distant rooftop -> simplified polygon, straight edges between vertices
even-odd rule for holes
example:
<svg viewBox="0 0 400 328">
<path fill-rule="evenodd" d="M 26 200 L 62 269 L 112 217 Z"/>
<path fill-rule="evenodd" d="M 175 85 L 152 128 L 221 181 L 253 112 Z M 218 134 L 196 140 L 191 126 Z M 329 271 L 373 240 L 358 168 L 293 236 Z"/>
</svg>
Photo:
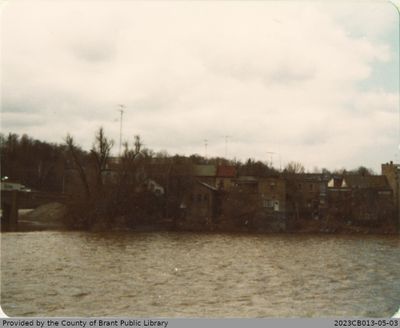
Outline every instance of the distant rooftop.
<svg viewBox="0 0 400 328">
<path fill-rule="evenodd" d="M 390 188 L 386 177 L 385 176 L 371 175 L 348 175 L 344 177 L 344 179 L 348 187 L 355 188 L 371 188 L 382 189 Z"/>
<path fill-rule="evenodd" d="M 195 165 L 194 168 L 194 175 L 198 177 L 215 177 L 217 172 L 217 169 L 215 165 Z"/>
<path fill-rule="evenodd" d="M 219 177 L 223 177 L 232 178 L 236 177 L 236 169 L 234 166 L 224 165 L 219 165 L 217 169 L 217 176 Z"/>
</svg>

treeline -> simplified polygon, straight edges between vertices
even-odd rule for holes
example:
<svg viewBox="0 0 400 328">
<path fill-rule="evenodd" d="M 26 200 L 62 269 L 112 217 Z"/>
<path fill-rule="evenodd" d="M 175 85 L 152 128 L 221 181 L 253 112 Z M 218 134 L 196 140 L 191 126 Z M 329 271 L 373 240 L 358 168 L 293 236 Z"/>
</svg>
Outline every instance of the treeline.
<svg viewBox="0 0 400 328">
<path fill-rule="evenodd" d="M 62 191 L 64 169 L 65 163 L 65 156 L 66 146 L 48 143 L 34 139 L 25 134 L 21 136 L 11 133 L 6 136 L 0 133 L 1 170 L 1 174 L 2 178 L 6 177 L 11 181 L 19 182 L 31 188 L 45 191 L 60 192 Z"/>
<path fill-rule="evenodd" d="M 97 152 L 95 148 L 87 152 L 74 143 L 72 148 L 68 146 L 68 136 L 63 144 L 50 143 L 34 139 L 25 134 L 21 136 L 12 132 L 7 135 L 0 134 L 1 172 L 2 177 L 6 176 L 11 180 L 21 183 L 31 188 L 46 191 L 62 192 L 65 169 L 75 165 L 77 157 L 83 166 L 100 165 L 99 172 L 103 169 L 102 164 L 94 157 Z M 144 149 L 139 136 L 133 148 L 148 160 L 152 158 L 175 164 L 212 164 L 217 165 L 221 164 L 232 165 L 236 167 L 238 175 L 266 176 L 272 173 L 278 173 L 277 169 L 272 167 L 265 162 L 249 159 L 244 162 L 237 160 L 229 160 L 222 157 L 205 158 L 196 154 L 190 156 L 170 155 L 166 151 L 156 152 L 149 149 Z M 316 173 L 337 174 L 355 174 L 370 175 L 375 173 L 370 169 L 362 166 L 353 170 L 342 169 L 334 171 L 330 171 L 324 168 L 320 169 L 316 168 L 312 171 Z M 282 173 L 305 173 L 305 168 L 301 163 L 291 162 L 283 168 Z M 132 156 L 132 149 L 128 149 L 128 156 Z"/>
<path fill-rule="evenodd" d="M 54 192 L 64 192 L 69 194 L 68 213 L 66 222 L 71 228 L 86 229 L 106 229 L 120 225 L 127 227 L 133 227 L 138 225 L 153 224 L 163 218 L 178 218 L 181 212 L 180 205 L 182 198 L 192 187 L 194 180 L 193 164 L 233 165 L 236 169 L 237 175 L 262 177 L 274 174 L 296 174 L 305 172 L 304 166 L 297 162 L 291 162 L 281 171 L 264 162 L 250 159 L 244 162 L 237 160 L 229 160 L 222 157 L 206 158 L 196 154 L 190 156 L 170 155 L 164 151 L 157 153 L 144 147 L 140 136 L 134 136 L 132 140 L 124 143 L 122 154 L 117 158 L 112 158 L 111 153 L 114 143 L 105 133 L 103 128 L 99 128 L 95 135 L 92 148 L 88 151 L 83 150 L 75 141 L 72 135 L 67 135 L 62 144 L 49 143 L 33 139 L 25 134 L 21 136 L 11 133 L 6 136 L 1 134 L 0 139 L 2 178 L 7 177 L 9 181 L 19 182 L 32 189 Z M 364 167 L 351 171 L 330 172 L 325 169 L 319 170 L 326 174 L 337 173 L 344 174 L 348 173 L 373 174 L 371 170 Z M 151 190 L 152 179 L 162 186 L 164 192 L 162 198 Z"/>
</svg>

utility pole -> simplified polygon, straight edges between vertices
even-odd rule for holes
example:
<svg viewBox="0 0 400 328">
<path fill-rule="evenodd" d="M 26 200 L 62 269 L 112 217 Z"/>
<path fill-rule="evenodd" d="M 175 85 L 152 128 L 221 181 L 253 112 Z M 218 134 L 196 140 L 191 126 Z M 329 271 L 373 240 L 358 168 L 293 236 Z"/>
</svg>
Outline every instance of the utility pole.
<svg viewBox="0 0 400 328">
<path fill-rule="evenodd" d="M 206 139 L 204 139 L 205 151 L 205 159 L 207 159 L 207 150 L 208 140 Z"/>
<path fill-rule="evenodd" d="M 119 106 L 120 118 L 120 129 L 119 152 L 119 157 L 121 157 L 121 153 L 122 139 L 122 123 L 123 119 L 124 109 L 126 106 L 124 104 L 120 104 L 117 106 Z"/>
</svg>

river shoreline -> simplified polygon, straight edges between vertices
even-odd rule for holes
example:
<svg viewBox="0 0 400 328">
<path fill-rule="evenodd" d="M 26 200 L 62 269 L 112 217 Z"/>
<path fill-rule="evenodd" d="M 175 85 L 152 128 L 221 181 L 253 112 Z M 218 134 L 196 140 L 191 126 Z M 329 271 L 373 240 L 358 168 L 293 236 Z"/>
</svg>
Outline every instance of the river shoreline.
<svg viewBox="0 0 400 328">
<path fill-rule="evenodd" d="M 202 224 L 185 221 L 169 219 L 161 219 L 152 223 L 138 224 L 134 226 L 128 224 L 126 219 L 117 219 L 113 220 L 115 223 L 111 229 L 103 226 L 96 225 L 89 229 L 75 229 L 67 226 L 66 214 L 66 210 L 63 205 L 56 203 L 52 203 L 33 210 L 20 210 L 17 232 L 56 230 L 63 231 L 67 230 L 78 231 L 91 231 L 95 232 L 108 231 L 149 232 L 159 232 L 166 231 L 177 232 L 216 233 L 262 234 L 319 234 L 323 235 L 327 234 L 346 235 L 352 234 L 391 235 L 398 235 L 396 227 L 368 226 L 362 226 L 331 220 L 329 222 L 320 220 L 297 220 L 295 223 L 287 224 L 285 228 L 270 226 L 255 226 L 245 224 L 240 226 L 233 224 L 227 220 L 217 223 L 208 223 Z"/>
</svg>

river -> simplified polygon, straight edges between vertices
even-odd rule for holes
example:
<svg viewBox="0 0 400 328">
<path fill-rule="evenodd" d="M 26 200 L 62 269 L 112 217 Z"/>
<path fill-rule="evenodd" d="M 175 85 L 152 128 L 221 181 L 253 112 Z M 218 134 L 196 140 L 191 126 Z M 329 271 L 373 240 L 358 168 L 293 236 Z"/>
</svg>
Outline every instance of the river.
<svg viewBox="0 0 400 328">
<path fill-rule="evenodd" d="M 42 231 L 43 232 L 1 233 L 1 307 L 8 316 L 85 316 L 176 317 L 208 317 L 212 318 L 245 317 L 355 317 L 389 317 L 396 312 L 400 304 L 400 236 L 310 235 L 278 234 L 272 235 L 176 233 L 167 232 L 149 233 L 98 233 Z"/>
</svg>

